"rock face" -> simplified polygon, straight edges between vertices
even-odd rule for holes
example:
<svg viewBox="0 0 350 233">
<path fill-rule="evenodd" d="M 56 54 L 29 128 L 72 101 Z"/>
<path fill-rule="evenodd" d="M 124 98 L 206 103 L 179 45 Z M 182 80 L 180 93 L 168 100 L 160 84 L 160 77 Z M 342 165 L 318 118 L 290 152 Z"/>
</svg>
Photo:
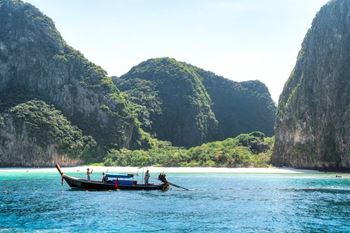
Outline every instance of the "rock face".
<svg viewBox="0 0 350 233">
<path fill-rule="evenodd" d="M 350 0 L 334 0 L 325 5 L 319 12 L 305 38 L 295 67 L 280 97 L 276 124 L 275 145 L 273 159 L 274 165 L 284 165 L 301 168 L 336 169 L 350 169 L 350 51 Z"/>
<path fill-rule="evenodd" d="M 268 89 L 262 82 L 258 81 L 235 82 L 217 75 L 211 72 L 196 68 L 196 71 L 200 76 L 207 91 L 213 102 L 212 108 L 219 123 L 219 132 L 215 140 L 222 140 L 227 138 L 236 136 L 243 133 L 249 133 L 255 131 L 260 131 L 269 136 L 273 135 L 276 112 L 276 106 L 272 99 Z"/>
<path fill-rule="evenodd" d="M 253 81 L 237 83 L 191 65 L 168 58 L 149 59 L 131 69 L 128 73 L 119 78 L 113 79 L 120 90 L 125 91 L 138 106 L 139 117 L 145 129 L 160 139 L 171 141 L 174 145 L 187 147 L 197 145 L 214 140 L 219 140 L 245 133 L 259 130 L 268 135 L 272 135 L 276 108 L 265 85 L 258 81 Z"/>
<path fill-rule="evenodd" d="M 0 164 L 3 166 L 47 166 L 58 162 L 63 165 L 75 165 L 81 162 L 81 155 L 91 153 L 96 143 L 91 137 L 83 136 L 82 131 L 76 127 L 73 127 L 67 119 L 63 116 L 61 112 L 41 101 L 36 100 L 23 103 L 11 108 L 7 113 L 0 115 Z"/>
<path fill-rule="evenodd" d="M 17 0 L 0 0 L 0 112 L 6 112 L 11 108 L 21 103 L 34 99 L 39 99 L 47 103 L 52 104 L 74 125 L 78 126 L 84 134 L 92 137 L 97 143 L 96 158 L 101 158 L 109 148 L 131 148 L 140 146 L 140 130 L 131 112 L 129 105 L 114 85 L 111 78 L 107 77 L 106 72 L 99 67 L 86 60 L 80 53 L 68 46 L 57 31 L 52 20 L 45 16 L 37 9 L 31 5 Z M 9 152 L 5 148 L 1 148 L 0 158 Z M 33 151 L 28 156 L 37 156 Z M 12 132 L 11 124 L 8 130 Z M 19 152 L 24 148 L 16 150 Z"/>
<path fill-rule="evenodd" d="M 132 100 L 143 108 L 139 111 L 145 116 L 141 122 L 150 122 L 144 124 L 146 129 L 150 129 L 154 136 L 163 140 L 171 141 L 174 145 L 187 147 L 200 144 L 212 139 L 211 134 L 216 131 L 217 126 L 217 122 L 211 108 L 212 103 L 198 75 L 191 69 L 185 65 L 179 63 L 174 59 L 151 59 L 140 64 L 134 67 L 126 74 L 117 80 L 117 86 L 131 95 Z"/>
</svg>

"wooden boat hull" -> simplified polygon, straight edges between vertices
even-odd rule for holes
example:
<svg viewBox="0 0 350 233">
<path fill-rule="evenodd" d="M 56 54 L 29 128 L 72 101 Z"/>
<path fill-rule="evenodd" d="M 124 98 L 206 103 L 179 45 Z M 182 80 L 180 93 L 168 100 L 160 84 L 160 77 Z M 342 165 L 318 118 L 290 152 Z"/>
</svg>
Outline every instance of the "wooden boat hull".
<svg viewBox="0 0 350 233">
<path fill-rule="evenodd" d="M 146 185 L 142 184 L 138 184 L 129 186 L 123 185 L 118 185 L 116 188 L 115 184 L 111 183 L 106 183 L 98 181 L 91 181 L 84 179 L 77 178 L 62 174 L 62 177 L 70 187 L 75 189 L 90 190 L 98 191 L 117 190 L 115 189 L 122 190 L 156 190 L 167 191 L 169 187 L 169 184 L 165 184 L 167 183 L 156 185 L 152 184 Z"/>
</svg>

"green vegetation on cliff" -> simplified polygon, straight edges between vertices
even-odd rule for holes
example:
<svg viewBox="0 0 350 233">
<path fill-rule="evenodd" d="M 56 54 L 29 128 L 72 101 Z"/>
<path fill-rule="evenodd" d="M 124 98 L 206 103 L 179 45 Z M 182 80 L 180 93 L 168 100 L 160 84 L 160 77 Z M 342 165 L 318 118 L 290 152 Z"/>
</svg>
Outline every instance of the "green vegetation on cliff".
<svg viewBox="0 0 350 233">
<path fill-rule="evenodd" d="M 129 72 L 118 79 L 115 79 L 119 88 L 127 93 L 133 102 L 137 104 L 139 117 L 145 129 L 150 131 L 156 137 L 160 139 L 170 141 L 177 146 L 189 146 L 198 145 L 213 139 L 212 135 L 216 130 L 217 126 L 217 122 L 211 108 L 212 102 L 198 76 L 191 67 L 178 62 L 174 59 L 150 59 L 132 68 Z"/>
<path fill-rule="evenodd" d="M 261 131 L 272 137 L 276 108 L 265 85 L 258 81 L 253 81 L 237 83 L 191 65 L 168 58 L 149 59 L 134 67 L 126 74 L 114 80 L 118 88 L 127 93 L 131 101 L 135 103 L 138 115 L 144 129 L 159 139 L 170 141 L 173 145 L 189 147 L 199 145 L 208 141 L 219 140 L 256 130 Z"/>
<path fill-rule="evenodd" d="M 62 114 L 62 113 L 53 107 L 48 105 L 42 101 L 35 100 L 20 104 L 10 109 L 7 116 L 12 118 L 15 128 L 19 129 L 24 125 L 28 131 L 29 137 L 34 138 L 40 146 L 45 147 L 52 144 L 58 145 L 57 146 L 58 153 L 63 154 L 68 154 L 72 156 L 91 156 L 91 151 L 95 146 L 96 142 L 90 137 L 83 136 L 82 131 L 76 127 L 71 125 L 71 124 Z"/>
<path fill-rule="evenodd" d="M 125 149 L 119 150 L 112 150 L 105 159 L 104 165 L 111 166 L 148 166 L 152 165 L 161 166 L 205 166 L 228 167 L 247 167 L 251 166 L 256 167 L 264 167 L 269 166 L 270 162 L 273 144 L 273 138 L 266 137 L 262 132 L 254 132 L 249 134 L 241 134 L 235 138 L 231 138 L 221 141 L 212 142 L 188 149 L 171 146 L 171 144 L 167 142 L 155 141 L 149 150 L 129 150 Z"/>
<path fill-rule="evenodd" d="M 22 103 L 35 99 L 43 101 L 61 112 L 69 123 L 78 127 L 82 134 L 87 137 L 91 137 L 96 143 L 94 159 L 101 160 L 110 148 L 140 148 L 148 144 L 143 142 L 141 129 L 133 111 L 132 106 L 118 90 L 112 80 L 102 68 L 90 62 L 79 52 L 67 45 L 55 27 L 53 21 L 31 5 L 18 0 L 0 0 L 0 113 L 5 113 L 13 107 L 19 111 Z M 45 138 L 41 136 L 39 131 L 35 131 L 38 144 L 46 144 Z M 53 137 L 58 145 L 65 144 L 67 138 Z M 43 120 L 49 128 L 55 129 L 57 122 Z M 30 118 L 32 114 L 22 112 L 15 112 Z M 75 150 L 71 149 L 69 155 L 74 156 L 79 149 Z M 54 109 L 48 109 L 41 105 L 48 112 L 55 114 Z M 36 121 L 45 116 L 36 114 Z M 77 148 L 81 143 L 77 139 Z M 57 156 L 64 152 L 59 150 Z M 28 152 L 34 157 L 34 152 Z"/>
<path fill-rule="evenodd" d="M 276 106 L 272 99 L 268 89 L 262 82 L 256 80 L 254 81 L 236 82 L 214 74 L 214 73 L 195 67 L 194 68 L 202 80 L 202 82 L 213 102 L 212 109 L 219 123 L 219 132 L 217 140 L 222 140 L 226 138 L 235 136 L 242 133 L 252 132 L 257 130 L 263 132 L 268 136 L 272 136 L 274 132 L 274 127 L 276 111 Z"/>
</svg>

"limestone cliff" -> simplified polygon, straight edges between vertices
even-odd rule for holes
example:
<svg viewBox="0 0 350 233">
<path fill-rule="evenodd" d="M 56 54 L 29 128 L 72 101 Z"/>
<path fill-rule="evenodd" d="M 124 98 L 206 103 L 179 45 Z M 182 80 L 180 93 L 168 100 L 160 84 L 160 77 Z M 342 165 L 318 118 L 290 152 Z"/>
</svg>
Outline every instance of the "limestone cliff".
<svg viewBox="0 0 350 233">
<path fill-rule="evenodd" d="M 84 155 L 87 156 L 92 153 L 96 142 L 90 137 L 83 136 L 82 131 L 76 127 L 72 126 L 68 120 L 63 116 L 61 112 L 41 101 L 36 100 L 20 104 L 12 108 L 6 113 L 0 115 L 0 166 L 49 166 L 58 162 L 63 165 L 77 165 L 84 159 Z"/>
<path fill-rule="evenodd" d="M 298 56 L 296 65 L 280 96 L 275 134 L 275 145 L 273 159 L 274 165 L 284 165 L 301 168 L 336 169 L 350 169 L 350 51 L 350 0 L 334 0 L 325 5 L 318 13 L 311 26 L 305 38 Z"/>
<path fill-rule="evenodd" d="M 260 131 L 269 136 L 273 135 L 276 112 L 276 106 L 272 99 L 268 89 L 263 83 L 257 80 L 241 82 L 236 82 L 196 67 L 196 71 L 201 78 L 205 88 L 212 100 L 213 104 L 212 108 L 219 123 L 219 131 L 216 140 L 222 140 L 227 138 L 236 136 L 243 133 L 247 133 L 255 131 Z"/>
<path fill-rule="evenodd" d="M 276 108 L 265 85 L 259 81 L 237 82 L 232 81 L 186 63 L 169 58 L 159 58 L 148 60 L 134 67 L 126 74 L 113 80 L 121 90 L 126 92 L 139 107 L 139 117 L 145 129 L 161 139 L 170 141 L 176 146 L 193 146 L 213 140 L 219 140 L 258 130 L 270 136 L 273 134 L 273 127 L 275 119 Z"/>
<path fill-rule="evenodd" d="M 216 132 L 217 128 L 217 121 L 211 109 L 212 102 L 203 85 L 198 75 L 189 67 L 170 58 L 161 58 L 157 59 L 150 59 L 134 67 L 126 74 L 120 78 L 115 80 L 119 89 L 127 92 L 134 102 L 139 105 L 140 111 L 144 128 L 149 130 L 155 136 L 163 140 L 171 141 L 174 145 L 187 147 L 201 144 L 213 139 L 212 134 Z"/>
<path fill-rule="evenodd" d="M 101 159 L 106 151 L 111 148 L 128 148 L 139 147 L 141 135 L 138 125 L 133 116 L 130 106 L 115 86 L 104 70 L 85 59 L 83 55 L 66 44 L 50 19 L 44 15 L 36 8 L 29 4 L 16 0 L 0 0 L 0 112 L 6 112 L 12 107 L 29 100 L 39 99 L 53 105 L 74 125 L 78 126 L 82 131 L 84 135 L 91 136 L 97 143 L 97 148 L 95 156 L 96 160 Z M 6 148 L 0 148 L 1 152 L 0 157 L 10 152 L 5 152 Z M 37 156 L 33 151 L 28 156 Z M 8 131 L 13 131 L 10 124 Z"/>
</svg>

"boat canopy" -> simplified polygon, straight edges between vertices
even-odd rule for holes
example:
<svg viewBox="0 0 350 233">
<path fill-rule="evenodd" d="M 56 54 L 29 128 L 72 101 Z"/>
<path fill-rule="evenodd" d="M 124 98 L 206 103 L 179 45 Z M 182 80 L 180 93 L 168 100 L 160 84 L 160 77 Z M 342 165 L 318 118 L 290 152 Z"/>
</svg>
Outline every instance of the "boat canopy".
<svg viewBox="0 0 350 233">
<path fill-rule="evenodd" d="M 126 179 L 130 178 L 129 179 L 134 177 L 134 175 L 132 174 L 122 175 L 124 174 L 107 174 L 105 175 L 109 178 L 122 178 Z"/>
</svg>

